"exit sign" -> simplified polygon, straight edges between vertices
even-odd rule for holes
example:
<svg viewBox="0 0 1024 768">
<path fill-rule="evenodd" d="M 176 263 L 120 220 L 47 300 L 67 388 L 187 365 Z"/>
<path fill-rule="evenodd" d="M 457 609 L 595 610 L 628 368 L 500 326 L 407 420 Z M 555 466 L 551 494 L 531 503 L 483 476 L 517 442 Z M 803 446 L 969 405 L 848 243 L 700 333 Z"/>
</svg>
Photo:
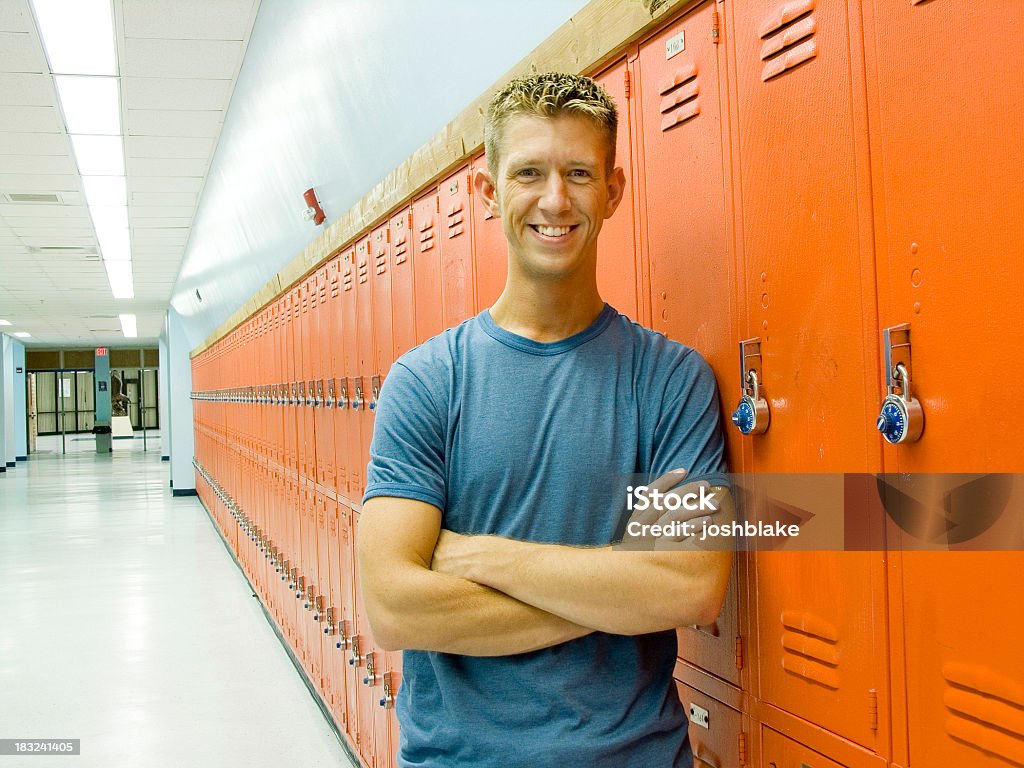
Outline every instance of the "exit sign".
<svg viewBox="0 0 1024 768">
<path fill-rule="evenodd" d="M 96 349 L 96 356 L 108 356 L 108 348 L 102 347 Z"/>
</svg>

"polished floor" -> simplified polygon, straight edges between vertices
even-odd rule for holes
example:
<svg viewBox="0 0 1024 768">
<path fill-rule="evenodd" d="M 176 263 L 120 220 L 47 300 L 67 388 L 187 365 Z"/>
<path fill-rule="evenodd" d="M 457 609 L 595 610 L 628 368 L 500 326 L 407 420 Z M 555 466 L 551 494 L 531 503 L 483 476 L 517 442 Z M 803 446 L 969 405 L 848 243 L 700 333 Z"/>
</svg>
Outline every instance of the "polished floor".
<svg viewBox="0 0 1024 768">
<path fill-rule="evenodd" d="M 194 766 L 266 768 L 352 765 L 297 672 L 196 497 L 172 498 L 168 485 L 169 463 L 161 462 L 158 437 L 144 453 L 141 440 L 117 441 L 113 455 L 98 457 L 89 441 L 62 455 L 59 445 L 40 444 L 41 452 L 0 476 L 0 739 L 81 739 L 81 756 L 0 756 L 0 766 L 62 766 L 175 768 Z"/>
</svg>

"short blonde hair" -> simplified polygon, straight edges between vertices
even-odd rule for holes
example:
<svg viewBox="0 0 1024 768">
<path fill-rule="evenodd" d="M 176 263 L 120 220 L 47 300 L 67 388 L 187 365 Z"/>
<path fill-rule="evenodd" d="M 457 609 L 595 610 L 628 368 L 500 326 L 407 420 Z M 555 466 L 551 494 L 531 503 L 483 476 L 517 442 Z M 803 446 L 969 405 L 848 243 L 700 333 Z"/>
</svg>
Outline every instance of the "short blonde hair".
<svg viewBox="0 0 1024 768">
<path fill-rule="evenodd" d="M 484 130 L 484 140 L 488 166 L 493 175 L 497 172 L 504 128 L 508 120 L 515 115 L 523 115 L 552 118 L 568 115 L 584 117 L 605 134 L 608 144 L 608 170 L 614 166 L 617 129 L 617 109 L 614 101 L 600 84 L 588 77 L 565 73 L 549 72 L 532 74 L 513 80 L 495 95 L 488 107 Z"/>
</svg>

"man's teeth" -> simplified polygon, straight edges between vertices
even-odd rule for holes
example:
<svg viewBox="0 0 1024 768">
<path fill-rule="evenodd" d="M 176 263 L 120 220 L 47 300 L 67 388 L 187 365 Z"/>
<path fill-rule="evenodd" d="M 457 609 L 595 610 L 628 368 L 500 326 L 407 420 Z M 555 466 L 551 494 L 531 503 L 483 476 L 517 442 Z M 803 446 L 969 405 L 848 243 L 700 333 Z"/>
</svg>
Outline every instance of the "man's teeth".
<svg viewBox="0 0 1024 768">
<path fill-rule="evenodd" d="M 568 226 L 560 227 L 549 227 L 537 225 L 534 227 L 539 233 L 547 236 L 556 237 L 567 234 L 572 228 Z"/>
</svg>

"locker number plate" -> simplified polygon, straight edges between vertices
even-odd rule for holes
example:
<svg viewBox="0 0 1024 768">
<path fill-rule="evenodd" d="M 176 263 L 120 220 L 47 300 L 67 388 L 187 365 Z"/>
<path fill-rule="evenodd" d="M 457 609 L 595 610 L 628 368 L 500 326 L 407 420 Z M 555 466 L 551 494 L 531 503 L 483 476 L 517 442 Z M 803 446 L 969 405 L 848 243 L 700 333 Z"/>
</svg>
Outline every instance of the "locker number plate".
<svg viewBox="0 0 1024 768">
<path fill-rule="evenodd" d="M 691 722 L 704 728 L 709 730 L 709 712 L 706 710 L 692 703 L 690 705 L 690 713 L 689 718 Z"/>
<path fill-rule="evenodd" d="M 666 59 L 669 59 L 681 52 L 685 50 L 685 29 L 677 34 L 666 40 L 665 46 L 666 52 Z"/>
</svg>

